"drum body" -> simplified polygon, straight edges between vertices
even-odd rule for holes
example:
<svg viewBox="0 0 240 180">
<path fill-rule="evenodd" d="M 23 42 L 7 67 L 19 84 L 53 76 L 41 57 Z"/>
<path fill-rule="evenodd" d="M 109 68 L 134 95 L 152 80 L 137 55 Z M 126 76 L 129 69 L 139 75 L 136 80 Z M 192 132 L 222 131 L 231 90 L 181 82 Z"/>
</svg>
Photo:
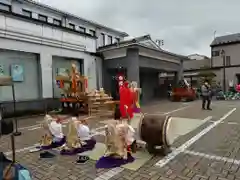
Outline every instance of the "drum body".
<svg viewBox="0 0 240 180">
<path fill-rule="evenodd" d="M 171 144 L 173 143 L 169 137 L 169 130 L 171 122 L 171 117 L 167 116 L 153 115 L 143 115 L 140 121 L 139 126 L 139 135 L 141 139 L 141 140 L 145 141 L 147 145 L 153 147 L 157 146 L 161 146 L 165 148 L 170 148 Z"/>
</svg>

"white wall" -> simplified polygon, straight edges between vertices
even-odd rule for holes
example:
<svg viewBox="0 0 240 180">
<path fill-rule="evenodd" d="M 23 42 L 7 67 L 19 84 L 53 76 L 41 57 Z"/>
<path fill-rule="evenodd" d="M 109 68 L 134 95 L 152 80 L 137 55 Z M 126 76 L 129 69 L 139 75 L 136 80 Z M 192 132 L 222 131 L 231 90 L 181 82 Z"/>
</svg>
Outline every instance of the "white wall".
<svg viewBox="0 0 240 180">
<path fill-rule="evenodd" d="M 111 35 L 113 39 L 113 43 L 115 43 L 115 38 L 119 38 L 121 42 L 124 38 L 120 36 L 118 35 L 120 34 L 113 33 L 105 30 L 99 29 L 97 29 L 96 34 L 97 38 L 98 36 L 97 43 L 97 48 L 100 47 L 105 46 L 103 45 L 108 45 L 111 43 L 109 42 L 108 41 L 108 34 L 110 37 Z M 105 36 L 105 44 L 103 44 L 102 39 L 101 33 L 103 33 Z"/>
<path fill-rule="evenodd" d="M 192 60 L 202 60 L 206 58 L 207 57 L 205 57 L 201 55 L 195 54 L 193 55 L 189 55 L 188 58 Z"/>
<path fill-rule="evenodd" d="M 123 57 L 127 56 L 126 55 L 126 48 L 121 48 L 123 49 L 117 49 L 109 51 L 106 51 L 103 53 L 104 57 L 105 60 L 118 58 Z"/>
<path fill-rule="evenodd" d="M 40 14 L 44 15 L 48 17 L 48 23 L 52 23 L 54 18 L 57 19 L 62 20 L 64 28 L 65 27 L 69 27 L 69 23 L 75 24 L 76 30 L 79 30 L 79 26 L 86 28 L 86 33 L 90 33 L 90 29 L 95 31 L 98 38 L 95 43 L 95 49 L 98 47 L 103 46 L 102 42 L 101 41 L 101 33 L 105 33 L 105 45 L 111 44 L 108 41 L 108 35 L 112 36 L 113 40 L 113 44 L 115 42 L 115 38 L 120 38 L 118 39 L 123 40 L 122 34 L 115 31 L 108 30 L 105 28 L 98 28 L 100 27 L 93 24 L 95 23 L 89 23 L 80 19 L 71 16 L 65 17 L 62 13 L 51 10 L 52 9 L 44 8 L 40 7 L 27 2 L 21 3 L 14 1 L 12 3 L 12 10 L 13 12 L 18 14 L 22 14 L 22 9 L 25 9 L 32 12 L 32 18 L 37 19 L 38 19 L 38 14 Z"/>
<path fill-rule="evenodd" d="M 157 51 L 149 49 L 144 48 L 140 48 L 139 53 L 140 56 L 144 56 L 149 57 L 156 59 L 162 60 L 164 61 L 176 63 L 180 64 L 180 58 L 175 56 L 170 55 L 163 53 L 162 53 L 159 51 Z"/>
<path fill-rule="evenodd" d="M 86 53 L 64 49 L 53 47 L 43 46 L 36 44 L 30 44 L 26 42 L 15 41 L 11 40 L 5 39 L 0 38 L 0 49 L 6 49 L 20 51 L 35 53 L 40 54 L 40 59 L 42 75 L 42 93 L 44 98 L 51 98 L 53 95 L 53 80 L 54 82 L 52 75 L 52 56 L 59 56 L 68 58 L 79 59 L 84 59 L 84 70 L 85 74 L 84 75 L 90 76 L 89 83 L 89 90 L 96 88 L 96 71 L 94 71 L 95 64 L 95 60 L 94 56 L 92 56 Z"/>
<path fill-rule="evenodd" d="M 217 51 L 221 52 L 221 50 L 224 50 L 225 52 L 225 56 L 230 56 L 231 65 L 239 65 L 240 63 L 240 58 L 239 60 L 240 54 L 240 44 L 232 44 L 230 45 L 226 45 L 213 47 L 212 50 L 213 51 Z M 212 57 L 212 61 L 213 67 L 222 66 L 223 66 L 223 58 L 220 53 L 220 55 L 218 56 L 214 56 Z"/>
<path fill-rule="evenodd" d="M 87 36 L 82 36 L 78 34 L 72 33 L 49 26 L 41 24 L 35 24 L 31 22 L 21 20 L 11 17 L 9 17 L 5 15 L 0 15 L 0 37 L 9 38 L 17 40 L 21 40 L 33 43 L 35 43 L 52 46 L 61 47 L 68 49 L 83 51 L 96 52 L 95 43 L 96 43 L 95 39 L 86 37 Z"/>
<path fill-rule="evenodd" d="M 28 52 L 33 53 L 40 54 L 40 60 L 42 75 L 42 93 L 44 98 L 51 98 L 53 95 L 52 84 L 53 80 L 52 75 L 52 56 L 59 56 L 77 59 L 84 59 L 84 70 L 85 74 L 91 77 L 89 80 L 89 89 L 96 88 L 96 73 L 94 69 L 95 63 L 95 58 L 84 51 L 96 51 L 95 46 L 95 40 L 66 32 L 46 26 L 42 25 L 35 24 L 0 15 L 0 48 L 5 49 Z"/>
</svg>

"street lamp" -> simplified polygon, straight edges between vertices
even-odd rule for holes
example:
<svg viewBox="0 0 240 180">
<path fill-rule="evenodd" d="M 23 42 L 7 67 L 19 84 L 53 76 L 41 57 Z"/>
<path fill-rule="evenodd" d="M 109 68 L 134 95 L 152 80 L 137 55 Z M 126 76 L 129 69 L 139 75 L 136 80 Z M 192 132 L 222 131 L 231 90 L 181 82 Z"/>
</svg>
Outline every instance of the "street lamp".
<svg viewBox="0 0 240 180">
<path fill-rule="evenodd" d="M 220 52 L 221 56 L 223 60 L 223 89 L 225 93 L 226 91 L 226 67 L 225 69 L 226 65 L 226 61 L 225 58 L 226 60 L 225 56 L 226 58 L 225 51 L 222 49 Z"/>
</svg>

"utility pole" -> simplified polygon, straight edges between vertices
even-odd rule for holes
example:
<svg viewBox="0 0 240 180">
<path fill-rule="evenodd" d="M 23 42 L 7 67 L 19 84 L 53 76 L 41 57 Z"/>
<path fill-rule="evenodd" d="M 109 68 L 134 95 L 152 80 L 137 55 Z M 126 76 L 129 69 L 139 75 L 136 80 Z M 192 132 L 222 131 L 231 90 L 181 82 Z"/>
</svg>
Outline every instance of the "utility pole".
<svg viewBox="0 0 240 180">
<path fill-rule="evenodd" d="M 226 91 L 226 55 L 224 50 L 221 50 L 221 56 L 223 60 L 223 89 L 225 93 Z"/>
</svg>

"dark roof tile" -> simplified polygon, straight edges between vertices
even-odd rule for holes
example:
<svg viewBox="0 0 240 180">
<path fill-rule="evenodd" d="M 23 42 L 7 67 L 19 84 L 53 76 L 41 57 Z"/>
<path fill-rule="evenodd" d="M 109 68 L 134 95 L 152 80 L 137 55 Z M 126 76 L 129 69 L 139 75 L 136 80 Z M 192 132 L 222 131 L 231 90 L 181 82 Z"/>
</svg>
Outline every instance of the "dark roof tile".
<svg viewBox="0 0 240 180">
<path fill-rule="evenodd" d="M 232 43 L 236 42 L 240 42 L 240 33 L 236 33 L 236 34 L 225 35 L 225 36 L 216 37 L 213 41 L 210 46 L 214 46 L 219 45 Z"/>
</svg>

